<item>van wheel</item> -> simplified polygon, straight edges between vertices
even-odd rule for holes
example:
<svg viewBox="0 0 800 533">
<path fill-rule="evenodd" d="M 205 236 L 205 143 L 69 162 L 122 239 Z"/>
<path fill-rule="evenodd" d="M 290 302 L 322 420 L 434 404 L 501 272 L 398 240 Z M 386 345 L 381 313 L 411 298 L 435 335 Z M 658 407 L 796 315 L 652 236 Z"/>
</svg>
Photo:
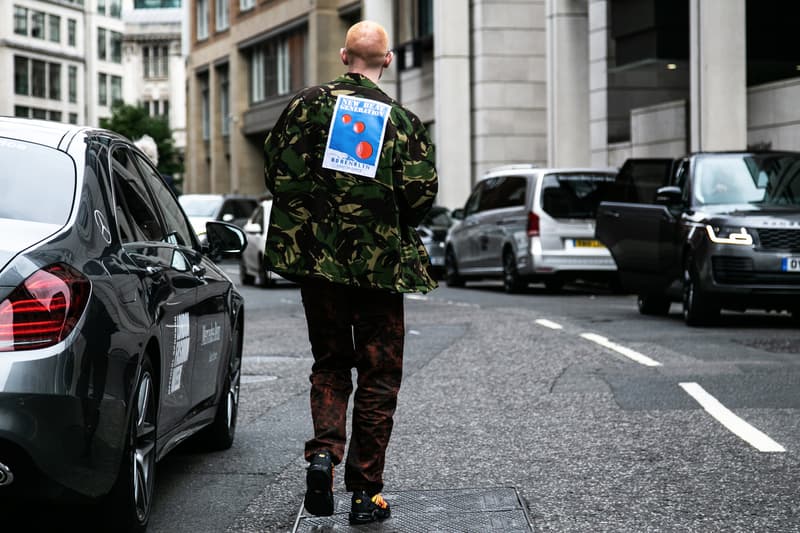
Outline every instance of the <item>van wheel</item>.
<svg viewBox="0 0 800 533">
<path fill-rule="evenodd" d="M 157 433 L 155 389 L 152 366 L 149 358 L 145 356 L 135 391 L 120 470 L 117 480 L 107 498 L 107 505 L 102 505 L 107 519 L 118 525 L 114 530 L 129 532 L 145 532 L 149 520 L 154 490 L 156 455 L 156 437 Z"/>
<path fill-rule="evenodd" d="M 455 255 L 452 248 L 447 250 L 445 261 L 445 281 L 448 287 L 463 287 L 465 283 L 464 279 L 459 274 Z"/>
<path fill-rule="evenodd" d="M 522 291 L 528 284 L 521 278 L 517 269 L 515 257 L 511 250 L 506 250 L 503 256 L 503 284 L 505 292 L 510 293 L 517 293 Z"/>
<path fill-rule="evenodd" d="M 685 323 L 690 326 L 703 326 L 712 324 L 719 316 L 720 308 L 718 304 L 708 295 L 699 290 L 697 286 L 697 280 L 698 276 L 696 267 L 693 259 L 690 255 L 685 262 L 683 273 L 683 314 Z"/>
<path fill-rule="evenodd" d="M 266 264 L 263 259 L 259 261 L 259 277 L 257 281 L 259 286 L 263 288 L 268 288 L 274 285 L 274 281 L 271 272 L 266 268 Z"/>
<path fill-rule="evenodd" d="M 647 315 L 667 315 L 671 305 L 671 301 L 668 297 L 661 293 L 647 293 L 645 294 L 639 294 L 637 298 L 637 304 L 640 314 Z"/>
</svg>

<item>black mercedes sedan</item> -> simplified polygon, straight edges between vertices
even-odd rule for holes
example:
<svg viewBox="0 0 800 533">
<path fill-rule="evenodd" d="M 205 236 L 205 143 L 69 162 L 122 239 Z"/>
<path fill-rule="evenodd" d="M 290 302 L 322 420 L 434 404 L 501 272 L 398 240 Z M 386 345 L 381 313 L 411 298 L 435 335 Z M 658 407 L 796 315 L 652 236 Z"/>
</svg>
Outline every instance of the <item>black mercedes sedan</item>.
<svg viewBox="0 0 800 533">
<path fill-rule="evenodd" d="M 703 325 L 715 322 L 722 308 L 743 311 L 749 309 L 787 310 L 800 319 L 800 153 L 775 151 L 749 152 L 696 152 L 676 161 L 661 160 L 670 180 L 650 198 L 641 199 L 646 203 L 602 202 L 598 211 L 596 235 L 610 250 L 616 262 L 624 286 L 638 293 L 639 311 L 644 314 L 667 314 L 672 300 L 682 301 L 684 319 L 689 326 Z"/>
<path fill-rule="evenodd" d="M 228 449 L 234 441 L 239 393 L 244 315 L 243 300 L 230 279 L 214 262 L 224 255 L 241 253 L 247 242 L 241 229 L 223 222 L 209 222 L 207 243 L 201 245 L 175 197 L 146 157 L 126 139 L 108 131 L 26 119 L 0 118 L 0 501 L 54 500 L 95 502 L 108 531 L 145 531 L 151 509 L 156 462 L 189 437 L 213 450 Z"/>
</svg>

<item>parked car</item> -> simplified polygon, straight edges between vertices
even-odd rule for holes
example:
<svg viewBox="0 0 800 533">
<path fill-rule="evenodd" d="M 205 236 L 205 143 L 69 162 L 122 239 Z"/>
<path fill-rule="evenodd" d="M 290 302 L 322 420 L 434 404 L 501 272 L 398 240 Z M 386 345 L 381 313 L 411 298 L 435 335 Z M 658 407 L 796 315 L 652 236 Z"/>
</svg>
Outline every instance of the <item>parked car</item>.
<svg viewBox="0 0 800 533">
<path fill-rule="evenodd" d="M 689 155 L 674 162 L 665 162 L 665 168 L 673 168 L 668 186 L 659 188 L 654 199 L 648 203 L 602 202 L 598 211 L 597 236 L 610 250 L 617 264 L 623 284 L 638 294 L 638 307 L 642 314 L 667 314 L 672 301 L 682 301 L 684 319 L 689 326 L 713 323 L 723 307 L 737 310 L 758 309 L 790 310 L 796 317 L 800 312 L 800 152 L 703 152 Z"/>
<path fill-rule="evenodd" d="M 610 169 L 579 169 L 537 168 L 531 165 L 512 165 L 491 170 L 476 184 L 457 222 L 452 226 L 447 237 L 445 264 L 445 278 L 448 286 L 462 286 L 468 279 L 501 278 L 506 292 L 517 292 L 533 281 L 542 281 L 548 289 L 557 290 L 566 282 L 578 278 L 614 281 L 616 267 L 608 251 L 594 236 L 596 208 L 607 186 L 613 182 L 617 171 Z"/>
<path fill-rule="evenodd" d="M 445 207 L 439 206 L 433 206 L 421 223 L 417 226 L 417 230 L 430 258 L 431 271 L 433 276 L 437 279 L 441 277 L 444 271 L 446 238 L 448 230 L 452 226 L 454 221 L 451 216 L 450 210 Z"/>
<path fill-rule="evenodd" d="M 266 269 L 263 259 L 272 204 L 272 198 L 260 202 L 258 206 L 243 227 L 247 237 L 248 244 L 239 261 L 240 273 L 240 282 L 244 285 L 256 284 L 263 287 L 273 286 L 277 280 L 284 278 Z"/>
<path fill-rule="evenodd" d="M 206 194 L 184 194 L 177 198 L 188 217 L 197 235 L 203 238 L 206 232 L 206 221 L 224 221 L 242 227 L 259 203 L 255 197 L 240 195 Z"/>
<path fill-rule="evenodd" d="M 26 119 L 0 118 L 0 326 L 0 502 L 27 500 L 87 498 L 96 501 L 109 531 L 144 531 L 152 505 L 156 462 L 189 436 L 210 449 L 228 449 L 234 440 L 239 395 L 244 309 L 243 298 L 214 261 L 226 253 L 240 253 L 246 242 L 242 230 L 224 222 L 208 222 L 207 245 L 201 246 L 179 204 L 147 157 L 127 140 L 108 131 Z"/>
</svg>

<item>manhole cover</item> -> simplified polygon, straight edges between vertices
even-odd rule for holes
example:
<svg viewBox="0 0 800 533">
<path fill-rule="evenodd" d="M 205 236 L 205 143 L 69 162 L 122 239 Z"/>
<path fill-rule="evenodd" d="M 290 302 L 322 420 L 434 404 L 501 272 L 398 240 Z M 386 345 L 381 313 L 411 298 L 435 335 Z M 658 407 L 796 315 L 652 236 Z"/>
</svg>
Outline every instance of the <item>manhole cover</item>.
<svg viewBox="0 0 800 533">
<path fill-rule="evenodd" d="M 335 494 L 334 515 L 329 517 L 318 517 L 308 514 L 301 505 L 300 511 L 293 533 L 310 532 L 316 533 L 331 532 L 398 532 L 409 533 L 450 532 L 454 533 L 477 532 L 530 533 L 532 529 L 525 507 L 515 487 L 485 488 L 383 492 L 384 496 L 392 509 L 392 517 L 384 522 L 351 527 L 348 522 L 350 503 L 350 493 Z"/>
</svg>

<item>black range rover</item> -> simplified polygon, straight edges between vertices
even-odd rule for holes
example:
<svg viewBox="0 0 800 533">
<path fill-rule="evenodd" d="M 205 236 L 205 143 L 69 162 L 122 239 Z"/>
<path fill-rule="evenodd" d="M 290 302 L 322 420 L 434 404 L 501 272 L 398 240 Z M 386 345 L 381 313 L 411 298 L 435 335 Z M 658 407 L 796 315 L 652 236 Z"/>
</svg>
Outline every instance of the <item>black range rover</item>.
<svg viewBox="0 0 800 533">
<path fill-rule="evenodd" d="M 597 213 L 596 235 L 610 250 L 616 262 L 623 285 L 638 294 L 639 311 L 644 314 L 667 314 L 672 301 L 682 301 L 685 321 L 690 325 L 703 325 L 714 321 L 722 308 L 739 310 L 754 309 L 789 310 L 795 318 L 800 317 L 800 152 L 704 152 L 689 155 L 679 160 L 661 160 L 666 183 L 656 190 L 652 203 L 602 202 Z"/>
</svg>

